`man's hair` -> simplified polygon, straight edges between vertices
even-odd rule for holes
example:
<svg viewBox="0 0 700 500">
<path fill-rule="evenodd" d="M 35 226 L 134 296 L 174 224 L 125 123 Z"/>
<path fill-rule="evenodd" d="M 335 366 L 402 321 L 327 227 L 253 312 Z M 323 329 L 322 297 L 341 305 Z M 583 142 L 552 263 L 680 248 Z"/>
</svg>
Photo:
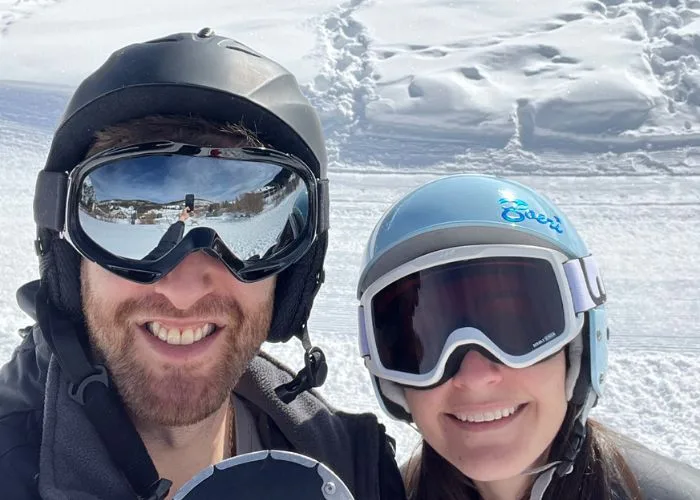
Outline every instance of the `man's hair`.
<svg viewBox="0 0 700 500">
<path fill-rule="evenodd" d="M 161 115 L 150 115 L 109 126 L 97 132 L 93 143 L 87 153 L 86 157 L 115 147 L 166 140 L 174 142 L 180 142 L 203 147 L 265 147 L 252 131 L 239 124 L 217 122 L 197 116 Z"/>
</svg>

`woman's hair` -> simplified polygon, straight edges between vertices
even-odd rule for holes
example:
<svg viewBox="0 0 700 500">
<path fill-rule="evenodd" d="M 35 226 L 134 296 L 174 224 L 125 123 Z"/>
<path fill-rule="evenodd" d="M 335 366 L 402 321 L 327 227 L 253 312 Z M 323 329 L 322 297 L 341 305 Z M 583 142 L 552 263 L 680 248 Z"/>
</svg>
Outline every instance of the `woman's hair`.
<svg viewBox="0 0 700 500">
<path fill-rule="evenodd" d="M 642 500 L 643 497 L 637 480 L 617 447 L 615 433 L 601 424 L 589 419 L 586 425 L 587 431 L 585 441 L 575 460 L 573 471 L 562 478 L 555 474 L 542 500 L 572 499 L 572 492 L 577 492 L 576 500 L 612 500 L 620 497 L 629 500 Z M 423 441 L 420 451 L 413 455 L 406 466 L 404 476 L 409 500 L 480 500 L 481 496 L 467 477 L 434 450 L 427 442 Z M 570 403 L 564 422 L 552 445 L 549 460 L 556 460 L 563 455 L 568 439 L 574 428 L 575 416 L 580 408 Z M 518 500 L 527 500 L 530 494 L 529 490 L 523 498 Z"/>
</svg>

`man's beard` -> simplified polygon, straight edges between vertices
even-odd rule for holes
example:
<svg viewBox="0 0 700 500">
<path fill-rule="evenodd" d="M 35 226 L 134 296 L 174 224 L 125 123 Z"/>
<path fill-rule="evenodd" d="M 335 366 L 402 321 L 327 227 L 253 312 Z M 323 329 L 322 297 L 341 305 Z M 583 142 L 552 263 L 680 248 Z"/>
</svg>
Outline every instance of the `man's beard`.
<svg viewBox="0 0 700 500">
<path fill-rule="evenodd" d="M 83 306 L 88 331 L 96 357 L 105 363 L 128 410 L 137 422 L 166 426 L 184 426 L 200 422 L 222 406 L 266 338 L 272 315 L 272 300 L 267 301 L 259 310 L 244 315 L 236 300 L 208 294 L 186 311 L 178 310 L 163 295 L 153 294 L 142 298 L 125 301 L 112 308 L 91 289 L 87 280 L 82 280 Z M 158 370 L 154 370 L 142 356 L 137 358 L 133 335 L 140 335 L 135 324 L 127 319 L 136 315 L 159 317 L 227 317 L 226 328 L 215 334 L 225 338 L 216 340 L 222 347 L 212 350 L 213 356 L 206 357 L 206 364 L 201 361 L 184 365 L 166 364 L 154 357 Z"/>
</svg>

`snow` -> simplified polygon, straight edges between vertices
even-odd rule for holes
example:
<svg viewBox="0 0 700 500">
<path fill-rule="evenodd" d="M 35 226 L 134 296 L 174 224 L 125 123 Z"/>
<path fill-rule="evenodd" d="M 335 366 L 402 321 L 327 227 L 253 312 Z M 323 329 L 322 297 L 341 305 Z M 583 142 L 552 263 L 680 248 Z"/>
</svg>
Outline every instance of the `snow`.
<svg viewBox="0 0 700 500">
<path fill-rule="evenodd" d="M 15 288 L 38 275 L 31 207 L 35 179 L 46 155 L 51 134 L 73 87 L 114 50 L 127 43 L 206 26 L 237 38 L 277 60 L 294 72 L 322 116 L 331 158 L 331 228 L 326 280 L 309 321 L 312 335 L 329 357 L 330 373 L 322 392 L 334 403 L 346 409 L 381 413 L 357 352 L 355 283 L 365 240 L 383 211 L 406 191 L 447 172 L 485 172 L 513 176 L 551 196 L 572 219 L 600 261 L 610 298 L 611 364 L 606 396 L 594 411 L 594 417 L 665 454 L 700 468 L 700 360 L 698 227 L 700 202 L 700 0 L 472 0 L 465 2 L 442 0 L 312 0 L 301 7 L 277 0 L 235 5 L 223 0 L 169 2 L 128 0 L 99 4 L 91 0 L 0 0 L 0 198 L 6 223 L 0 231 L 0 363 L 7 361 L 20 338 L 14 332 L 29 321 L 14 304 Z M 410 428 L 381 416 L 398 442 L 401 459 L 412 451 L 417 437 Z M 300 367 L 302 347 L 294 343 L 267 347 L 291 365 Z"/>
</svg>

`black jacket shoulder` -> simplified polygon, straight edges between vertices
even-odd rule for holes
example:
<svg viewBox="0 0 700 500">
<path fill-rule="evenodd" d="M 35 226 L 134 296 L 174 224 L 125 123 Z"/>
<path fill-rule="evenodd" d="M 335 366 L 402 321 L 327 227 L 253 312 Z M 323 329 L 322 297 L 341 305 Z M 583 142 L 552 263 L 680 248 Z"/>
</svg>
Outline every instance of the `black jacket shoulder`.
<svg viewBox="0 0 700 500">
<path fill-rule="evenodd" d="M 31 331 L 13 353 L 11 360 L 0 369 L 0 472 L 2 497 L 20 500 L 39 498 L 37 484 L 39 465 L 39 452 L 41 440 L 44 388 L 49 355 L 45 344 L 38 347 L 35 341 L 35 331 Z"/>
<path fill-rule="evenodd" d="M 395 463 L 393 443 L 373 414 L 352 414 L 340 412 L 330 406 L 316 391 L 305 392 L 291 405 L 284 404 L 274 396 L 274 389 L 279 383 L 290 381 L 292 374 L 272 359 L 262 354 L 251 363 L 251 368 L 244 377 L 248 390 L 242 394 L 257 409 L 259 429 L 268 446 L 307 454 L 327 464 L 351 485 L 358 499 L 405 500 L 402 481 Z M 39 451 L 41 446 L 45 390 L 50 353 L 38 327 L 34 329 L 16 349 L 10 361 L 0 369 L 0 479 L 0 497 L 16 500 L 33 500 L 38 498 Z"/>
<path fill-rule="evenodd" d="M 644 500 L 700 500 L 700 471 L 688 465 L 656 453 L 637 442 L 621 436 L 619 444 L 621 451 L 637 480 L 644 495 Z"/>
</svg>

